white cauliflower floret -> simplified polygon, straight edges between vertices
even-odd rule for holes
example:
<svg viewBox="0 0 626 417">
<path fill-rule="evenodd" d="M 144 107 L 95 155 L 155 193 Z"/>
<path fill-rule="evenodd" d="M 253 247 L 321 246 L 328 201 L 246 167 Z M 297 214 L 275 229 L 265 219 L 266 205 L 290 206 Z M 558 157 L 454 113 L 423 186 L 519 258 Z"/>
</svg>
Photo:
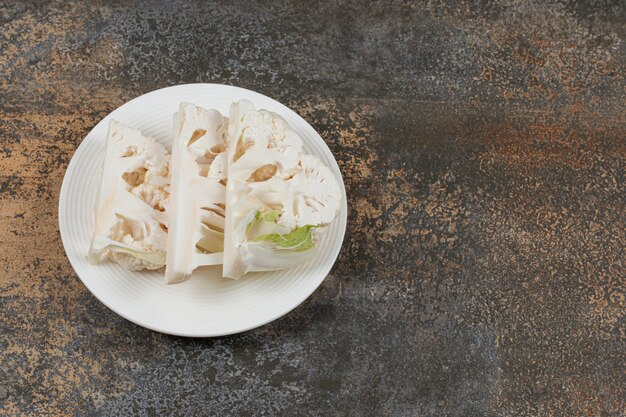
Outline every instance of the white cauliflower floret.
<svg viewBox="0 0 626 417">
<path fill-rule="evenodd" d="M 146 170 L 143 181 L 137 185 L 132 187 L 129 191 L 141 199 L 154 208 L 160 211 L 165 211 L 169 195 L 169 169 L 170 157 L 167 152 L 162 153 L 160 152 L 150 156 L 145 163 Z"/>
<path fill-rule="evenodd" d="M 153 139 L 142 135 L 139 131 L 127 127 L 116 121 L 111 121 L 108 134 L 101 181 L 96 210 L 96 226 L 89 253 L 90 260 L 96 263 L 108 258 L 132 270 L 147 269 L 157 269 L 164 266 L 167 235 L 167 217 L 165 213 L 169 196 L 168 172 L 169 166 L 169 155 L 164 147 Z"/>
<path fill-rule="evenodd" d="M 245 182 L 256 174 L 258 169 L 265 170 L 266 174 L 276 175 L 282 178 L 290 178 L 297 170 L 299 156 L 302 151 L 302 142 L 296 133 L 291 130 L 286 122 L 276 114 L 265 110 L 257 111 L 249 101 L 243 100 L 231 106 L 228 151 L 232 163 L 234 167 L 233 172 L 229 171 L 228 176 L 236 181 Z"/>
<path fill-rule="evenodd" d="M 124 252 L 110 251 L 108 256 L 110 260 L 119 264 L 129 270 L 134 271 L 145 270 L 143 269 L 153 270 L 162 268 L 162 265 L 156 264 L 153 263 Z"/>
<path fill-rule="evenodd" d="M 286 180 L 276 177 L 260 182 L 250 183 L 251 195 L 260 200 L 266 205 L 275 209 L 279 209 L 283 212 L 276 223 L 293 228 L 309 225 L 324 226 L 332 222 L 339 212 L 341 192 L 335 176 L 318 158 L 312 155 L 301 155 L 298 170 L 292 177 Z"/>
<path fill-rule="evenodd" d="M 251 102 L 242 101 L 231 104 L 227 153 L 228 157 L 227 166 L 226 220 L 223 263 L 223 276 L 237 278 L 250 271 L 283 269 L 310 259 L 313 255 L 316 240 L 315 229 L 329 224 L 338 214 L 342 194 L 333 173 L 315 156 L 302 154 L 302 140 L 279 115 L 263 110 L 256 111 Z"/>
<path fill-rule="evenodd" d="M 140 240 L 135 240 L 131 234 L 126 234 L 120 237 L 116 236 L 117 240 L 131 250 L 137 253 L 156 254 L 164 254 L 166 249 L 165 241 L 159 232 L 146 235 Z M 116 251 L 109 251 L 108 258 L 130 270 L 157 269 L 163 267 L 159 262 L 151 261 L 147 259 L 138 257 L 128 252 Z"/>
<path fill-rule="evenodd" d="M 142 183 L 141 185 L 133 188 L 130 192 L 134 195 L 140 198 L 156 210 L 162 211 L 166 211 L 169 197 L 169 186 L 167 185 L 162 186 L 151 184 Z"/>
</svg>

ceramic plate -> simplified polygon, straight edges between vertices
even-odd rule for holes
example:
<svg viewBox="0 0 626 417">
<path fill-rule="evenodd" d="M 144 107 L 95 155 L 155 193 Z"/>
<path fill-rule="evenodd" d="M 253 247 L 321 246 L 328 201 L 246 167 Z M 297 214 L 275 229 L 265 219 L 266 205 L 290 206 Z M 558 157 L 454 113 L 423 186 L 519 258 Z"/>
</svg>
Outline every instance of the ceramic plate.
<svg viewBox="0 0 626 417">
<path fill-rule="evenodd" d="M 303 302 L 324 280 L 338 256 L 345 232 L 347 215 L 345 190 L 338 166 L 328 147 L 314 129 L 292 110 L 274 100 L 256 92 L 236 87 L 213 84 L 190 84 L 161 89 L 136 98 L 115 110 L 97 124 L 78 147 L 66 171 L 61 190 L 59 206 L 59 225 L 64 248 L 74 269 L 84 284 L 102 303 L 121 316 L 141 326 L 168 334 L 198 337 L 220 336 L 245 331 L 265 324 L 282 316 Z M 195 271 L 191 279 L 181 284 L 167 285 L 163 282 L 163 271 L 131 272 L 116 264 L 108 262 L 98 265 L 89 264 L 86 257 L 95 221 L 94 207 L 99 180 L 98 175 L 104 153 L 107 130 L 110 119 L 114 118 L 155 138 L 171 149 L 172 117 L 181 102 L 186 101 L 207 108 L 215 108 L 227 115 L 230 103 L 242 99 L 250 100 L 258 108 L 268 109 L 281 115 L 303 139 L 305 151 L 319 157 L 336 175 L 343 193 L 343 198 L 339 216 L 325 231 L 319 243 L 317 256 L 308 263 L 284 271 L 248 274 L 239 280 L 222 279 L 219 268 L 202 268 Z"/>
</svg>

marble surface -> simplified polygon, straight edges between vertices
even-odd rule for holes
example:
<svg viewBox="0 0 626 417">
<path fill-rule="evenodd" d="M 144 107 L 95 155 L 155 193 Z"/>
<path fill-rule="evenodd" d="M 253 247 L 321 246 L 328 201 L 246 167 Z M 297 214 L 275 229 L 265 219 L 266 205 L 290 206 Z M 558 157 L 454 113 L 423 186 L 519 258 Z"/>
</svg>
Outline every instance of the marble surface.
<svg viewBox="0 0 626 417">
<path fill-rule="evenodd" d="M 476 2 L 435 0 L 426 2 L 185 2 L 177 1 L 1 2 L 0 14 L 0 415 L 407 416 L 529 416 L 624 416 L 626 392 L 626 291 L 624 283 L 625 213 L 625 7 L 621 1 L 530 1 Z M 344 175 L 350 206 L 348 232 L 339 260 L 324 283 L 302 306 L 273 323 L 240 335 L 215 339 L 187 339 L 159 334 L 136 326 L 106 309 L 82 285 L 64 256 L 57 225 L 58 195 L 63 174 L 78 144 L 101 118 L 131 98 L 161 87 L 192 82 L 226 83 L 256 90 L 289 105 L 317 129 L 335 154 Z"/>
</svg>

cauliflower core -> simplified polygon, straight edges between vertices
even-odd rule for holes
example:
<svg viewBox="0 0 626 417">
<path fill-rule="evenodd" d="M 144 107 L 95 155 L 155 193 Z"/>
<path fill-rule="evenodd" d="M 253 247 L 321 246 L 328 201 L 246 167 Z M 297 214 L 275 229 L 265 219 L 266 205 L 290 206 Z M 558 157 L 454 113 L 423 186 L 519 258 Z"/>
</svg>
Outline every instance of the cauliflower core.
<svg viewBox="0 0 626 417">
<path fill-rule="evenodd" d="M 175 283 L 188 279 L 195 268 L 202 265 L 220 264 L 224 238 L 225 168 L 225 135 L 227 131 L 227 119 L 215 110 L 206 110 L 189 103 L 182 103 L 174 117 L 174 133 L 171 164 L 172 172 L 171 180 L 172 194 L 169 213 L 170 225 L 165 276 L 166 283 Z"/>
</svg>

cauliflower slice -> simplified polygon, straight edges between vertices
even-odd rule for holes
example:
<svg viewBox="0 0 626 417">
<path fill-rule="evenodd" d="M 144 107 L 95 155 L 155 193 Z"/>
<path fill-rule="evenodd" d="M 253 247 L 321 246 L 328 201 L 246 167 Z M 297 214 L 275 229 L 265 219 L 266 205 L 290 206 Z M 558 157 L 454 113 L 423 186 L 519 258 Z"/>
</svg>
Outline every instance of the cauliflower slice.
<svg viewBox="0 0 626 417">
<path fill-rule="evenodd" d="M 237 279 L 248 272 L 284 269 L 311 259 L 314 253 L 318 230 L 332 221 L 338 213 L 341 199 L 341 192 L 336 179 L 330 170 L 314 156 L 303 154 L 301 139 L 278 114 L 263 110 L 256 111 L 253 104 L 246 100 L 231 104 L 229 119 L 229 133 L 227 151 L 227 169 L 226 214 L 223 264 L 223 276 Z"/>
<path fill-rule="evenodd" d="M 174 134 L 171 165 L 171 195 L 169 212 L 170 222 L 165 277 L 166 283 L 177 283 L 189 278 L 193 270 L 199 266 L 221 264 L 224 236 L 226 162 L 224 153 L 228 119 L 215 110 L 207 110 L 188 103 L 181 103 L 179 110 L 174 116 Z"/>
<path fill-rule="evenodd" d="M 164 267 L 167 235 L 167 218 L 166 213 L 169 194 L 168 174 L 169 166 L 169 154 L 164 147 L 153 139 L 142 135 L 140 131 L 128 127 L 113 119 L 109 126 L 102 175 L 96 205 L 96 225 L 89 252 L 89 258 L 92 263 L 98 263 L 108 258 L 131 270 L 156 269 Z"/>
<path fill-rule="evenodd" d="M 294 175 L 286 179 L 275 176 L 265 181 L 249 183 L 251 195 L 261 201 L 266 205 L 273 208 L 279 208 L 282 212 L 276 223 L 292 228 L 303 227 L 309 225 L 323 226 L 331 223 L 339 211 L 341 191 L 333 173 L 314 155 L 304 154 L 300 156 L 298 168 Z"/>
</svg>

